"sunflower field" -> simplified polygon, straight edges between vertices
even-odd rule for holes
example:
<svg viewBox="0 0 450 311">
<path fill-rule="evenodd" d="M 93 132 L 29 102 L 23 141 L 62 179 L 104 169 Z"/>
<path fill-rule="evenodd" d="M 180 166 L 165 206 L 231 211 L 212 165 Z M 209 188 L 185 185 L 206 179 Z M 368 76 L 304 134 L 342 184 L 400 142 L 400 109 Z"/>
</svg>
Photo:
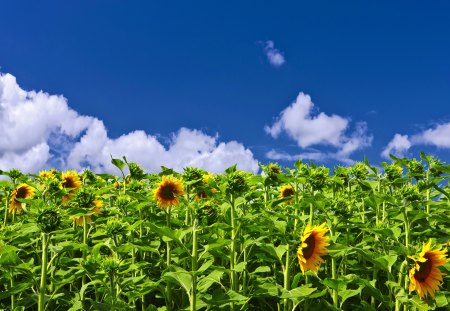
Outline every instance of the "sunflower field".
<svg viewBox="0 0 450 311">
<path fill-rule="evenodd" d="M 297 161 L 292 168 L 282 168 L 277 164 L 261 165 L 261 175 L 240 171 L 234 166 L 217 175 L 189 166 L 179 173 L 163 166 L 159 174 L 146 174 L 137 163 L 128 162 L 126 158 L 111 160 L 118 170 L 114 174 L 96 174 L 91 171 L 42 171 L 38 175 L 24 174 L 15 169 L 1 173 L 0 190 L 2 221 L 0 235 L 0 310 L 278 310 L 450 310 L 450 266 L 448 252 L 450 245 L 450 166 L 422 153 L 419 159 L 393 158 L 393 162 L 374 166 L 366 160 L 349 167 L 338 166 L 333 169 Z"/>
</svg>

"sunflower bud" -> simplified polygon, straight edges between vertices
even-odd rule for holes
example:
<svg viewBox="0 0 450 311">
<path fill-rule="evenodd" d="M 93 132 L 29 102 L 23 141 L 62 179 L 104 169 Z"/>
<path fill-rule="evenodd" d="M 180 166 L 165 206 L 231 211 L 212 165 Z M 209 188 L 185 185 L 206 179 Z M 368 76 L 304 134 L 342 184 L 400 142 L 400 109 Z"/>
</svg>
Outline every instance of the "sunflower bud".
<svg viewBox="0 0 450 311">
<path fill-rule="evenodd" d="M 116 218 L 109 218 L 105 227 L 105 230 L 109 236 L 113 237 L 124 234 L 126 231 L 126 225 L 120 220 Z"/>
<path fill-rule="evenodd" d="M 354 175 L 356 179 L 361 180 L 363 180 L 367 178 L 368 174 L 368 169 L 367 165 L 361 162 L 357 162 L 351 169 L 352 174 Z"/>
<path fill-rule="evenodd" d="M 388 164 L 384 166 L 385 173 L 386 177 L 389 182 L 394 183 L 401 179 L 403 175 L 403 168 L 397 164 L 395 163 L 391 163 L 393 164 Z"/>
<path fill-rule="evenodd" d="M 249 188 L 249 186 L 248 186 L 243 172 L 235 171 L 226 176 L 227 186 L 226 192 L 235 196 L 239 196 L 245 193 Z"/>
<path fill-rule="evenodd" d="M 57 230 L 59 226 L 61 221 L 61 217 L 58 212 L 52 209 L 46 209 L 39 214 L 37 218 L 37 223 L 42 232 L 47 233 L 53 232 L 53 231 Z"/>
<path fill-rule="evenodd" d="M 120 262 L 116 258 L 111 257 L 104 259 L 103 262 L 102 261 L 101 266 L 105 273 L 111 276 L 118 273 L 120 266 Z"/>
<path fill-rule="evenodd" d="M 145 177 L 145 173 L 141 167 L 140 166 L 140 165 L 133 162 L 129 162 L 131 163 L 128 163 L 128 166 L 130 173 L 131 178 L 137 180 L 141 180 Z"/>
<path fill-rule="evenodd" d="M 415 159 L 410 159 L 412 160 L 409 160 L 407 165 L 408 171 L 408 176 L 413 177 L 417 179 L 423 178 L 424 176 L 424 169 L 423 164 Z"/>
</svg>

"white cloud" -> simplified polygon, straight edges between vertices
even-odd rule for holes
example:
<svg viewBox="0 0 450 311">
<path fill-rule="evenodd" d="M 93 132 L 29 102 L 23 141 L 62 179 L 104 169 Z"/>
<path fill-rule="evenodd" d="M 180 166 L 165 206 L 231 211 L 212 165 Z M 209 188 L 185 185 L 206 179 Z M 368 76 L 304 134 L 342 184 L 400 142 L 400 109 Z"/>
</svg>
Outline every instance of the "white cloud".
<svg viewBox="0 0 450 311">
<path fill-rule="evenodd" d="M 303 152 L 298 154 L 292 155 L 282 151 L 278 151 L 273 149 L 266 153 L 266 157 L 271 160 L 279 161 L 282 160 L 286 161 L 307 160 L 320 161 L 325 159 L 326 157 L 327 156 L 323 153 L 317 151 L 315 152 Z"/>
<path fill-rule="evenodd" d="M 409 139 L 408 135 L 395 134 L 393 139 L 390 141 L 381 154 L 385 158 L 389 158 L 389 153 L 399 157 L 405 156 L 406 152 L 414 145 L 431 145 L 439 148 L 443 148 L 447 149 L 450 148 L 450 122 L 447 123 L 439 124 L 431 128 L 425 130 L 417 134 L 412 135 Z"/>
<path fill-rule="evenodd" d="M 382 152 L 381 154 L 383 158 L 389 159 L 389 155 L 392 154 L 399 157 L 403 157 L 408 150 L 411 146 L 411 143 L 408 137 L 408 135 L 405 135 L 395 134 L 394 137 L 388 144 Z"/>
<path fill-rule="evenodd" d="M 274 46 L 274 42 L 269 40 L 265 42 L 264 50 L 266 54 L 268 60 L 270 64 L 276 67 L 280 67 L 281 66 L 285 63 L 285 59 L 283 54 L 277 49 Z"/>
<path fill-rule="evenodd" d="M 142 131 L 131 132 L 114 139 L 108 137 L 107 130 L 102 121 L 94 117 L 80 115 L 68 106 L 66 98 L 60 96 L 50 95 L 44 92 L 26 91 L 20 88 L 15 77 L 9 74 L 0 74 L 0 154 L 0 169 L 5 170 L 17 167 L 25 172 L 33 172 L 56 165 L 61 169 L 73 168 L 79 170 L 87 166 L 98 172 L 116 172 L 117 168 L 112 167 L 110 155 L 118 157 L 126 156 L 128 160 L 141 164 L 144 169 L 151 172 L 159 171 L 161 165 L 179 170 L 187 166 L 197 166 L 216 172 L 221 172 L 226 168 L 237 163 L 238 168 L 255 172 L 258 171 L 258 164 L 251 151 L 238 142 L 219 142 L 218 136 L 210 136 L 200 131 L 184 128 L 173 134 L 168 147 L 164 146 L 157 138 Z"/>
<path fill-rule="evenodd" d="M 438 125 L 433 128 L 428 129 L 417 135 L 413 136 L 414 144 L 422 144 L 433 145 L 440 148 L 450 148 L 450 122 Z"/>
<path fill-rule="evenodd" d="M 297 145 L 302 148 L 319 145 L 328 146 L 332 146 L 338 150 L 334 153 L 328 153 L 327 157 L 335 158 L 344 161 L 348 161 L 351 153 L 371 145 L 373 137 L 367 133 L 367 126 L 365 122 L 360 122 L 356 124 L 355 129 L 352 133 L 348 134 L 350 120 L 337 115 L 328 115 L 322 112 L 313 116 L 313 110 L 314 106 L 310 96 L 301 92 L 298 96 L 295 102 L 282 111 L 272 126 L 265 126 L 265 131 L 274 138 L 278 138 L 281 133 L 286 133 L 288 137 L 296 141 Z"/>
</svg>

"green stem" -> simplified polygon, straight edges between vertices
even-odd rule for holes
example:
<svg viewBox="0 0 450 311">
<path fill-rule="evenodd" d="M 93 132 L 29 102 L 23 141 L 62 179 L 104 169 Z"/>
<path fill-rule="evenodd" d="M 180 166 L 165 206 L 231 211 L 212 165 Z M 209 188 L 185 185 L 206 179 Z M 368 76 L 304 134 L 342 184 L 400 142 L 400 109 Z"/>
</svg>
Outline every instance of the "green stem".
<svg viewBox="0 0 450 311">
<path fill-rule="evenodd" d="M 191 311 L 195 311 L 196 309 L 196 302 L 197 296 L 196 298 L 197 284 L 197 273 L 198 255 L 197 242 L 198 244 L 197 237 L 197 220 L 196 218 L 193 222 L 192 231 L 192 255 L 191 259 L 192 271 L 192 289 L 190 309 Z"/>
<path fill-rule="evenodd" d="M 238 285 L 237 274 L 235 269 L 236 259 L 235 252 L 236 254 L 236 243 L 237 227 L 236 223 L 235 206 L 234 198 L 232 195 L 230 200 L 231 206 L 231 224 L 232 228 L 231 235 L 230 261 L 231 281 L 231 289 L 235 291 L 239 290 L 238 289 L 237 287 Z M 232 301 L 232 310 L 235 310 L 235 305 Z"/>
<path fill-rule="evenodd" d="M 171 284 L 168 282 L 166 286 L 166 297 L 167 301 L 166 308 L 167 311 L 171 311 L 172 309 L 172 291 Z M 168 269 L 170 269 L 171 263 L 171 245 L 170 241 L 166 241 L 166 248 L 167 252 L 166 257 L 166 265 Z M 166 224 L 169 229 L 171 228 L 171 208 L 169 205 L 166 215 Z"/>
<path fill-rule="evenodd" d="M 38 302 L 38 311 L 44 311 L 45 309 L 45 303 L 46 283 L 47 275 L 48 253 L 48 241 L 49 237 L 47 233 L 42 232 L 41 235 L 42 253 L 41 274 Z"/>
<path fill-rule="evenodd" d="M 10 268 L 10 282 L 11 290 L 14 289 L 15 284 L 14 283 L 14 268 Z M 13 293 L 11 296 L 11 310 L 14 310 L 15 308 L 15 296 Z"/>
<path fill-rule="evenodd" d="M 287 244 L 286 259 L 284 273 L 284 289 L 287 291 L 291 290 L 290 289 L 290 264 L 291 266 L 290 259 L 290 247 L 289 240 Z M 284 303 L 284 311 L 290 310 L 289 309 L 290 304 L 290 300 L 289 298 L 285 298 Z"/>
<path fill-rule="evenodd" d="M 337 274 L 336 263 L 336 259 L 333 257 L 331 257 L 331 268 L 332 278 L 333 280 L 337 280 Z M 333 306 L 336 308 L 338 308 L 338 290 L 334 289 L 332 290 L 332 294 Z M 334 232 L 332 227 L 329 231 L 330 233 L 330 237 L 333 237 Z"/>
<path fill-rule="evenodd" d="M 86 216 L 82 216 L 83 218 L 83 244 L 87 246 L 88 242 L 88 230 L 87 226 L 88 226 L 87 222 L 87 218 Z M 83 261 L 84 263 L 87 257 L 87 251 L 85 250 L 83 250 L 82 255 Z M 82 285 L 83 287 L 86 283 L 86 275 L 83 275 L 82 278 Z M 80 297 L 82 301 L 84 304 L 84 294 Z"/>
<path fill-rule="evenodd" d="M 110 280 L 110 291 L 112 302 L 113 309 L 115 309 L 116 303 L 116 293 L 115 278 L 114 274 L 110 274 L 109 276 Z"/>
<path fill-rule="evenodd" d="M 401 265 L 399 270 L 398 279 L 398 285 L 401 286 L 402 286 L 403 275 L 403 271 L 405 268 L 407 264 L 407 262 L 408 261 L 404 260 Z M 400 311 L 401 305 L 400 301 L 396 298 L 395 305 L 395 311 Z M 406 280 L 406 277 L 405 278 Z"/>
<path fill-rule="evenodd" d="M 3 226 L 6 226 L 8 217 L 8 208 L 9 198 L 7 197 L 4 199 L 6 200 L 5 205 L 5 210 L 4 219 Z"/>
<path fill-rule="evenodd" d="M 428 217 L 430 214 L 430 193 L 431 191 L 429 183 L 429 170 L 427 170 L 426 173 L 426 184 L 428 188 L 427 187 L 426 194 L 426 210 Z"/>
</svg>

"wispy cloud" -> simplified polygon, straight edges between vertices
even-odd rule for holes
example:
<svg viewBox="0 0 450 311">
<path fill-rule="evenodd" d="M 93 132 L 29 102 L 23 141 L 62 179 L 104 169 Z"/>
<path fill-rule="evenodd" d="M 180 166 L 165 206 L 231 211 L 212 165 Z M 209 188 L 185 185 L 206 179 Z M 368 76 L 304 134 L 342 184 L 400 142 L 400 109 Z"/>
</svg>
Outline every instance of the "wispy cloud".
<svg viewBox="0 0 450 311">
<path fill-rule="evenodd" d="M 409 136 L 396 133 L 393 138 L 384 149 L 381 154 L 385 158 L 389 158 L 389 153 L 399 157 L 405 156 L 407 152 L 412 146 L 423 145 L 429 145 L 434 146 L 439 148 L 448 149 L 450 148 L 450 121 L 445 123 L 437 124 L 421 132 Z"/>
<path fill-rule="evenodd" d="M 274 67 L 278 67 L 282 66 L 285 62 L 285 58 L 282 52 L 281 52 L 277 49 L 274 46 L 274 42 L 269 40 L 270 41 L 266 41 L 264 47 L 264 51 L 270 64 L 274 66 Z"/>
<path fill-rule="evenodd" d="M 332 157 L 344 161 L 349 161 L 349 157 L 353 152 L 371 145 L 373 137 L 368 134 L 367 124 L 364 122 L 356 122 L 355 129 L 349 134 L 350 120 L 335 114 L 329 115 L 322 112 L 316 115 L 313 114 L 314 105 L 310 96 L 301 92 L 295 101 L 281 112 L 275 122 L 270 126 L 265 126 L 265 131 L 274 138 L 278 138 L 280 134 L 286 133 L 288 137 L 294 140 L 300 148 L 304 149 L 312 146 L 331 146 L 337 150 L 333 153 L 327 153 L 326 158 Z"/>
<path fill-rule="evenodd" d="M 151 135 L 143 131 L 136 131 L 125 134 L 115 139 L 108 137 L 107 130 L 103 122 L 95 117 L 81 115 L 69 107 L 66 99 L 62 96 L 50 95 L 44 92 L 25 91 L 18 85 L 15 77 L 10 74 L 0 74 L 0 155 L 0 169 L 5 170 L 17 167 L 25 172 L 36 172 L 41 169 L 52 167 L 63 169 L 71 168 L 79 170 L 87 166 L 98 172 L 114 172 L 115 169 L 110 162 L 110 155 L 117 157 L 125 156 L 130 160 L 141 164 L 147 171 L 154 172 L 159 171 L 161 165 L 179 170 L 187 166 L 198 166 L 214 172 L 221 172 L 226 168 L 237 163 L 240 169 L 257 172 L 258 164 L 250 150 L 237 141 L 220 142 L 218 135 L 211 136 L 194 129 L 182 128 L 172 134 L 168 146 L 161 143 L 155 135 Z"/>
</svg>

